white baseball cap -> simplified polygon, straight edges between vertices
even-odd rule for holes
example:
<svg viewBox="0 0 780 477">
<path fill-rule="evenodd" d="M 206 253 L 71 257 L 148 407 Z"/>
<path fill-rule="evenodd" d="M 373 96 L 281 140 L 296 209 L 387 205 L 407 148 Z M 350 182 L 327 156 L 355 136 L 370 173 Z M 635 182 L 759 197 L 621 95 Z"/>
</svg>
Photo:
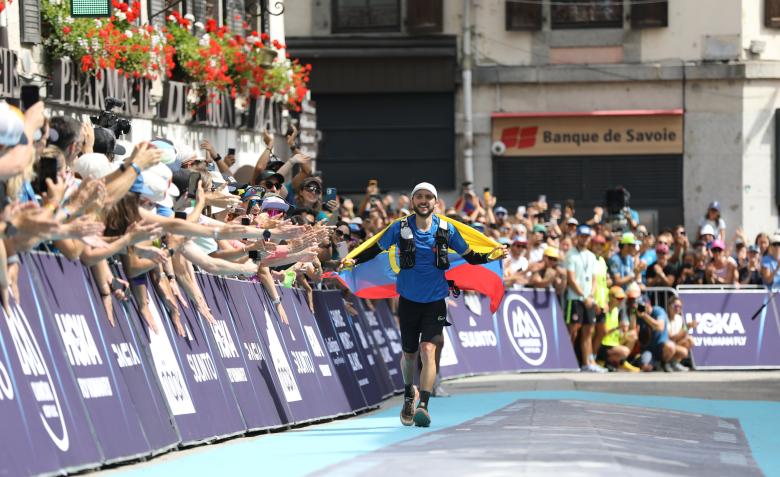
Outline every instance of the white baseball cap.
<svg viewBox="0 0 780 477">
<path fill-rule="evenodd" d="M 434 196 L 434 197 L 438 198 L 438 194 L 436 188 L 431 184 L 427 182 L 424 182 L 417 184 L 414 188 L 410 196 L 414 196 L 415 193 L 420 190 L 425 190 L 431 192 Z"/>
<path fill-rule="evenodd" d="M 110 174 L 118 168 L 120 164 L 112 164 L 104 154 L 98 153 L 86 153 L 78 157 L 74 163 L 74 170 L 83 179 L 99 179 Z"/>
</svg>

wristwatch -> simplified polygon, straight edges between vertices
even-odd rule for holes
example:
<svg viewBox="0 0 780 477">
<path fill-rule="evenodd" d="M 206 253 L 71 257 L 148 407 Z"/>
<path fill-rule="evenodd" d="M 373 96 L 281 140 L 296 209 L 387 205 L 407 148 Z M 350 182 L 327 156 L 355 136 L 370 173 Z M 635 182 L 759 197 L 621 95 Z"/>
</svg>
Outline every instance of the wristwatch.
<svg viewBox="0 0 780 477">
<path fill-rule="evenodd" d="M 277 305 L 281 304 L 281 298 L 277 298 L 271 301 L 272 304 Z"/>
</svg>

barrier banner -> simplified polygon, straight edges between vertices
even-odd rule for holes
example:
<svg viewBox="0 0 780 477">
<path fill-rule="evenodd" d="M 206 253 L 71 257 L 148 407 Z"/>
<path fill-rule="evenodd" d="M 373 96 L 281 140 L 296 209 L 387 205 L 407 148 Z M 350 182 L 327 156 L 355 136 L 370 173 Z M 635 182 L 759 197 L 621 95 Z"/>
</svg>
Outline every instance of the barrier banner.
<svg viewBox="0 0 780 477">
<path fill-rule="evenodd" d="M 370 309 L 365 301 L 362 302 L 365 319 L 369 334 L 369 340 L 373 345 L 386 370 L 384 376 L 388 382 L 389 388 L 391 393 L 402 391 L 404 388 L 399 358 L 397 360 L 391 349 L 391 342 L 388 336 L 379 316 L 379 304 L 385 305 L 385 309 L 389 311 L 387 307 L 386 301 L 377 301 L 374 305 L 374 309 Z"/>
<path fill-rule="evenodd" d="M 351 361 L 344 350 L 342 342 L 335 326 L 335 322 L 342 321 L 341 306 L 342 297 L 339 291 L 314 291 L 315 312 L 314 317 L 332 362 L 349 405 L 353 411 L 361 410 L 367 408 L 367 403 L 360 386 Z"/>
<path fill-rule="evenodd" d="M 320 334 L 318 326 L 308 303 L 306 291 L 279 287 L 278 292 L 282 295 L 287 295 L 292 307 L 287 309 L 291 327 L 296 329 L 296 335 L 302 335 L 308 347 L 308 351 L 320 388 L 321 396 L 327 396 L 323 403 L 326 407 L 322 417 L 344 415 L 353 411 L 348 401 L 344 390 L 336 374 L 329 354 L 326 354 L 324 342 Z M 292 357 L 296 365 L 306 357 L 300 353 Z"/>
<path fill-rule="evenodd" d="M 184 338 L 178 335 L 164 306 L 157 296 L 149 291 L 149 309 L 158 329 L 158 333 L 153 332 L 143 323 L 143 319 L 139 317 L 149 337 L 153 357 L 158 353 L 158 358 L 169 360 L 166 341 L 170 340 L 180 371 L 171 370 L 175 373 L 182 372 L 186 386 L 181 386 L 181 382 L 175 382 L 170 391 L 176 401 L 176 408 L 171 406 L 184 445 L 193 444 L 221 437 L 231 436 L 245 432 L 246 427 L 235 399 L 227 382 L 224 367 L 216 354 L 215 346 L 204 332 L 203 326 L 205 321 L 196 310 L 194 304 L 190 301 L 188 309 L 180 306 L 181 322 L 185 330 Z M 164 380 L 170 379 L 164 371 L 162 376 Z M 179 381 L 177 376 L 173 381 Z"/>
<path fill-rule="evenodd" d="M 197 278 L 215 321 L 213 324 L 203 321 L 205 328 L 216 345 L 216 352 L 214 356 L 219 358 L 225 368 L 227 379 L 248 429 L 255 430 L 266 428 L 281 424 L 276 409 L 266 408 L 269 400 L 268 389 L 263 382 L 260 388 L 255 385 L 256 376 L 249 372 L 246 358 L 241 349 L 241 343 L 235 326 L 238 313 L 234 305 L 234 301 L 230 287 L 234 285 L 235 281 L 228 281 L 223 278 L 198 273 Z M 261 393 L 266 394 L 260 397 Z"/>
<path fill-rule="evenodd" d="M 697 368 L 780 367 L 780 301 L 777 297 L 767 304 L 755 319 L 750 319 L 769 298 L 767 291 L 739 290 L 679 290 L 679 296 L 683 303 L 684 316 L 687 323 L 698 322 L 697 326 L 688 331 L 694 343 L 693 356 Z"/>
<path fill-rule="evenodd" d="M 130 316 L 139 314 L 131 300 L 121 303 L 111 295 L 111 299 L 115 325 L 110 324 L 103 304 L 100 300 L 100 293 L 88 268 L 79 266 L 83 281 L 87 286 L 86 293 L 99 330 L 108 350 L 109 359 L 116 372 L 120 375 L 124 385 L 123 393 L 129 396 L 146 441 L 152 452 L 158 452 L 178 446 L 180 441 L 169 411 L 163 399 L 159 383 L 155 377 L 144 350 L 141 346 Z M 76 284 L 75 279 L 68 283 L 72 286 Z"/>
<path fill-rule="evenodd" d="M 485 297 L 469 292 L 458 298 L 448 301 L 448 320 L 454 325 L 447 328 L 447 339 L 452 338 L 445 350 L 452 349 L 442 354 L 442 375 L 448 377 L 460 375 L 504 371 L 537 370 L 574 370 L 578 368 L 556 297 L 550 290 L 508 290 L 496 314 L 490 314 L 489 303 Z"/>
<path fill-rule="evenodd" d="M 19 356 L 32 356 L 37 346 L 33 341 L 24 342 L 31 334 L 19 333 L 19 328 L 15 328 L 13 339 L 9 326 L 24 326 L 24 321 L 16 316 L 17 304 L 11 304 L 12 316 L 7 316 L 3 310 L 0 322 L 0 421 L 3 427 L 0 435 L 0 472 L 4 475 L 28 475 L 54 472 L 61 467 L 56 451 L 38 414 L 42 410 L 33 394 L 33 389 L 25 376 L 25 372 L 31 373 L 33 369 L 40 369 L 43 362 L 38 363 L 34 360 L 24 361 L 24 369 Z M 44 380 L 34 386 L 39 389 L 47 384 L 45 375 L 40 375 Z M 24 355 L 18 355 L 16 349 L 23 349 Z M 17 348 L 13 342 L 18 342 L 23 345 Z M 52 398 L 57 394 L 52 392 Z"/>
<path fill-rule="evenodd" d="M 247 296 L 249 305 L 253 310 L 257 310 L 255 318 L 261 337 L 266 344 L 275 371 L 280 383 L 283 397 L 290 411 L 290 422 L 298 423 L 312 420 L 318 417 L 317 410 L 318 404 L 308 405 L 310 399 L 318 400 L 319 386 L 314 376 L 297 373 L 292 360 L 288 352 L 288 340 L 294 342 L 291 338 L 291 330 L 289 325 L 282 322 L 274 306 L 270 301 L 262 287 L 256 284 L 248 290 Z M 309 399 L 304 402 L 304 395 Z M 285 303 L 283 307 L 290 306 Z"/>
<path fill-rule="evenodd" d="M 16 374 L 18 386 L 30 389 L 33 399 L 23 404 L 25 422 L 38 457 L 48 468 L 47 451 L 51 450 L 59 461 L 55 468 L 73 470 L 97 467 L 103 460 L 103 454 L 95 441 L 94 432 L 79 391 L 63 350 L 54 329 L 53 317 L 45 311 L 44 295 L 36 291 L 40 285 L 32 280 L 34 271 L 30 266 L 31 255 L 21 257 L 18 280 L 20 300 L 5 317 L 9 341 L 9 355 L 20 364 L 21 372 Z M 55 264 L 54 274 L 59 264 Z"/>
<path fill-rule="evenodd" d="M 375 314 L 368 307 L 363 300 L 355 300 L 354 306 L 358 313 L 353 319 L 354 326 L 370 368 L 373 371 L 374 381 L 379 388 L 381 398 L 384 399 L 394 394 L 395 387 L 389 376 L 389 371 L 384 359 L 373 337 L 367 314 L 370 313 L 373 320 L 376 321 Z"/>
<path fill-rule="evenodd" d="M 400 391 L 404 389 L 403 377 L 401 367 L 402 348 L 399 331 L 394 317 L 387 300 L 380 300 L 375 302 L 375 316 L 379 322 L 379 326 L 383 333 L 386 341 L 386 345 L 389 350 L 393 366 L 387 362 L 388 372 L 394 385 L 395 391 Z"/>
</svg>

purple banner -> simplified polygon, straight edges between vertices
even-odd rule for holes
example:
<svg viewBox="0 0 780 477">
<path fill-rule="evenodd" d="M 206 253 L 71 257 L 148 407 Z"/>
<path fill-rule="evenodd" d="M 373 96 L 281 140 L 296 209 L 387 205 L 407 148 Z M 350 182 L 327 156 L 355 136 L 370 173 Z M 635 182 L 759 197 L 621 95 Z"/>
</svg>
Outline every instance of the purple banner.
<svg viewBox="0 0 780 477">
<path fill-rule="evenodd" d="M 400 365 L 402 354 L 402 347 L 398 327 L 394 316 L 391 310 L 387 300 L 380 300 L 375 302 L 375 315 L 379 323 L 379 327 L 383 333 L 385 339 L 384 346 L 389 350 L 391 361 L 386 363 L 388 369 L 388 373 L 393 383 L 395 391 L 402 391 L 404 387 L 403 377 Z M 384 349 L 381 353 L 385 354 Z"/>
<path fill-rule="evenodd" d="M 267 387 L 257 388 L 254 383 L 255 377 L 248 371 L 246 359 L 240 348 L 240 342 L 235 325 L 235 318 L 238 314 L 236 310 L 231 311 L 231 305 L 233 301 L 228 283 L 234 284 L 222 278 L 208 275 L 199 274 L 197 278 L 215 320 L 213 324 L 204 321 L 205 327 L 216 346 L 216 352 L 214 356 L 221 360 L 226 372 L 227 381 L 230 385 L 243 417 L 249 430 L 263 429 L 272 426 L 266 417 L 267 413 L 272 415 L 277 412 L 259 405 L 258 392 L 267 392 Z M 275 418 L 270 421 L 278 421 L 278 412 Z M 263 396 L 262 401 L 267 401 L 268 396 Z"/>
<path fill-rule="evenodd" d="M 103 460 L 102 452 L 95 442 L 94 432 L 74 377 L 67 363 L 67 359 L 54 329 L 53 317 L 45 313 L 46 299 L 37 291 L 40 284 L 35 282 L 32 276 L 34 272 L 28 265 L 31 255 L 23 257 L 18 279 L 20 302 L 6 317 L 10 346 L 9 354 L 21 364 L 21 374 L 17 374 L 19 386 L 23 386 L 32 391 L 33 399 L 25 408 L 25 418 L 35 449 L 53 449 L 59 459 L 59 468 L 76 469 L 95 467 Z M 64 288 L 64 283 L 57 283 Z"/>
<path fill-rule="evenodd" d="M 344 349 L 334 323 L 343 321 L 342 308 L 342 297 L 339 291 L 314 291 L 315 312 L 314 317 L 329 354 L 342 388 L 344 391 L 350 407 L 354 411 L 365 409 L 367 405 L 356 374 L 353 370 L 353 365 Z M 330 317 L 335 314 L 335 318 Z M 353 344 L 350 339 L 349 344 Z"/>
<path fill-rule="evenodd" d="M 442 355 L 441 372 L 444 377 L 504 371 L 561 370 L 577 370 L 577 365 L 555 294 L 547 290 L 536 290 L 508 291 L 496 313 L 491 315 L 487 298 L 468 291 L 457 299 L 448 300 L 448 319 L 453 326 L 446 327 L 445 346 Z"/>
<path fill-rule="evenodd" d="M 197 313 L 192 302 L 186 310 L 180 306 L 181 320 L 185 330 L 184 338 L 178 335 L 165 308 L 155 294 L 149 292 L 149 307 L 159 332 L 155 333 L 148 329 L 140 315 L 138 319 L 149 337 L 149 345 L 154 362 L 168 368 L 158 373 L 162 380 L 172 382 L 166 394 L 182 438 L 183 444 L 192 444 L 220 437 L 224 437 L 242 433 L 247 429 L 226 378 L 224 366 L 216 353 L 215 344 L 210 341 L 203 328 L 205 320 Z M 176 357 L 176 367 L 171 362 L 171 352 Z M 186 384 L 182 387 L 181 374 Z M 167 384 L 163 383 L 164 391 Z"/>
<path fill-rule="evenodd" d="M 305 291 L 299 289 L 295 290 L 284 288 L 279 288 L 278 292 L 284 295 L 289 295 L 292 308 L 287 308 L 287 313 L 290 320 L 291 327 L 297 327 L 297 333 L 303 336 L 308 347 L 308 352 L 315 370 L 315 375 L 319 381 L 320 391 L 324 396 L 328 396 L 324 403 L 327 407 L 325 416 L 335 416 L 347 414 L 353 412 L 343 388 L 338 377 L 335 373 L 334 366 L 329 355 L 326 351 L 325 345 L 312 311 L 309 307 Z M 293 360 L 297 363 L 302 356 L 298 359 Z"/>
<path fill-rule="evenodd" d="M 373 334 L 369 322 L 368 314 L 370 313 L 372 321 L 376 322 L 376 318 L 374 313 L 363 300 L 355 300 L 354 306 L 358 313 L 353 319 L 353 324 L 365 356 L 373 373 L 373 380 L 379 388 L 381 398 L 384 399 L 394 394 L 395 387 L 389 375 L 389 370 L 385 362 L 385 358 L 381 353 L 373 338 Z"/>
<path fill-rule="evenodd" d="M 777 297 L 767 304 L 755 319 L 750 319 L 768 299 L 769 295 L 766 291 L 736 290 L 680 290 L 679 295 L 683 303 L 684 316 L 687 323 L 695 321 L 699 324 L 688 332 L 694 342 L 693 355 L 697 368 L 758 367 L 774 368 L 780 366 L 780 303 Z"/>
</svg>

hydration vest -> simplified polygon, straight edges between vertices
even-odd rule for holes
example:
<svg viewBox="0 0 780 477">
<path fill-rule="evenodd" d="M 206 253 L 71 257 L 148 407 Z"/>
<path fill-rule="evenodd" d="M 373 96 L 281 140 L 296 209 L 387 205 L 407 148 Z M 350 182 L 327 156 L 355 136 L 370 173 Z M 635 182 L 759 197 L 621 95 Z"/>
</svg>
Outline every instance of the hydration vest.
<svg viewBox="0 0 780 477">
<path fill-rule="evenodd" d="M 414 240 L 414 235 L 406 217 L 400 221 L 400 269 L 410 269 L 415 266 L 416 258 L 416 248 Z M 435 264 L 438 269 L 443 270 L 447 270 L 450 265 L 448 257 L 448 247 L 450 235 L 449 224 L 445 221 L 440 219 L 438 228 L 435 234 L 435 243 L 433 251 L 435 256 Z"/>
</svg>

